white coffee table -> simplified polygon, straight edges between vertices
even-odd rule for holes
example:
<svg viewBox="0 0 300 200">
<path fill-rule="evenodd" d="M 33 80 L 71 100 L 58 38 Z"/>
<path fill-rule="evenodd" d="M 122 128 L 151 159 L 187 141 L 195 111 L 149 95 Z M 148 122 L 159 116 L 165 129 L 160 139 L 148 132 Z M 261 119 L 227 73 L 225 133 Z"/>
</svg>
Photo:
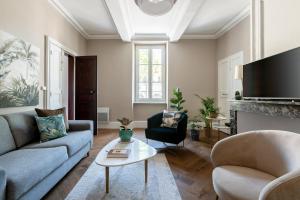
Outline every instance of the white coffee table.
<svg viewBox="0 0 300 200">
<path fill-rule="evenodd" d="M 147 144 L 135 138 L 132 138 L 133 141 L 130 143 L 120 143 L 120 139 L 118 138 L 117 138 L 106 145 L 98 154 L 95 161 L 96 163 L 97 164 L 105 167 L 106 185 L 106 193 L 109 193 L 109 167 L 123 166 L 126 165 L 132 164 L 137 162 L 144 161 L 145 163 L 145 183 L 147 183 L 148 175 L 148 159 L 156 155 L 157 153 L 156 149 L 155 149 Z M 129 149 L 130 148 L 131 150 L 130 154 L 128 158 L 107 158 L 107 153 L 112 149 Z"/>
</svg>

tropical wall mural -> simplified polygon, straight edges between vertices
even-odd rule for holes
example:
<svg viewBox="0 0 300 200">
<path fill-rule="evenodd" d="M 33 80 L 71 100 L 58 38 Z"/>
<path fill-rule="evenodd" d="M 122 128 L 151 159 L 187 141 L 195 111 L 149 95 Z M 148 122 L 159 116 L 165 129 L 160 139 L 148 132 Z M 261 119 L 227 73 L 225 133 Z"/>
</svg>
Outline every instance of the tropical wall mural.
<svg viewBox="0 0 300 200">
<path fill-rule="evenodd" d="M 35 106 L 39 104 L 39 72 L 40 50 L 36 47 L 29 43 L 15 37 L 5 32 L 0 31 L 0 108 L 17 107 L 31 106 Z"/>
</svg>

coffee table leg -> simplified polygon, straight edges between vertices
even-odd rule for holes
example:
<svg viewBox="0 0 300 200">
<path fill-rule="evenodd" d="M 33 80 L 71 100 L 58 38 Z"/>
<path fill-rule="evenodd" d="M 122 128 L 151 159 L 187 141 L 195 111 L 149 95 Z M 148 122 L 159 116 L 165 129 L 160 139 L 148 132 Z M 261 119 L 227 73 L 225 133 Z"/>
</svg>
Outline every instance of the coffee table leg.
<svg viewBox="0 0 300 200">
<path fill-rule="evenodd" d="M 145 160 L 145 183 L 147 183 L 148 179 L 148 160 Z"/>
<path fill-rule="evenodd" d="M 109 193 L 109 167 L 105 167 L 106 181 L 106 193 Z"/>
</svg>

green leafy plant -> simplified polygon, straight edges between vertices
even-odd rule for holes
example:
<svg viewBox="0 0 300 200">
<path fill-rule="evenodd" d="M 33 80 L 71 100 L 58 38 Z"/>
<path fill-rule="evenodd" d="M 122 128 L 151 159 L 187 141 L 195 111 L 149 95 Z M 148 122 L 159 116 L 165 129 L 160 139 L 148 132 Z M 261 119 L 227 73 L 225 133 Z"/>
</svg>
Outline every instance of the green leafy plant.
<svg viewBox="0 0 300 200">
<path fill-rule="evenodd" d="M 197 117 L 192 118 L 194 119 L 189 120 L 189 121 L 188 125 L 191 130 L 197 130 L 201 128 L 201 125 L 200 127 L 199 122 L 202 120 L 198 120 Z"/>
<path fill-rule="evenodd" d="M 123 129 L 128 130 L 128 127 L 131 123 L 133 121 L 127 118 L 123 117 L 124 118 L 118 119 L 116 120 L 119 121 L 121 124 L 120 128 L 121 127 Z"/>
<path fill-rule="evenodd" d="M 173 88 L 173 96 L 170 100 L 171 104 L 170 107 L 177 110 L 177 111 L 181 111 L 183 110 L 184 113 L 187 113 L 188 111 L 182 109 L 184 109 L 182 105 L 185 101 L 184 97 L 183 99 L 183 94 L 180 90 L 179 88 L 175 88 L 174 90 Z"/>
<path fill-rule="evenodd" d="M 196 94 L 197 97 L 201 99 L 202 108 L 200 110 L 200 116 L 203 121 L 204 121 L 205 125 L 207 128 L 211 128 L 211 126 L 210 121 L 206 118 L 213 116 L 211 115 L 215 115 L 219 114 L 219 109 L 215 104 L 215 102 L 214 98 L 210 97 L 203 98 L 200 96 Z"/>
</svg>

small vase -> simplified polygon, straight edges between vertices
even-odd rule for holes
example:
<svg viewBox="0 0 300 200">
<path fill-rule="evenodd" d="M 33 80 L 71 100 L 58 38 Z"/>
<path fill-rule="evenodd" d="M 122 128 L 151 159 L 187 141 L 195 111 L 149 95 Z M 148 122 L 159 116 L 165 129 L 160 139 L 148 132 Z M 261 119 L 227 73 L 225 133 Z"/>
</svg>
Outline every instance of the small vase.
<svg viewBox="0 0 300 200">
<path fill-rule="evenodd" d="M 133 133 L 132 129 L 120 129 L 119 132 L 119 136 L 121 140 L 121 142 L 130 142 L 131 140 L 131 136 L 132 138 Z"/>
</svg>

